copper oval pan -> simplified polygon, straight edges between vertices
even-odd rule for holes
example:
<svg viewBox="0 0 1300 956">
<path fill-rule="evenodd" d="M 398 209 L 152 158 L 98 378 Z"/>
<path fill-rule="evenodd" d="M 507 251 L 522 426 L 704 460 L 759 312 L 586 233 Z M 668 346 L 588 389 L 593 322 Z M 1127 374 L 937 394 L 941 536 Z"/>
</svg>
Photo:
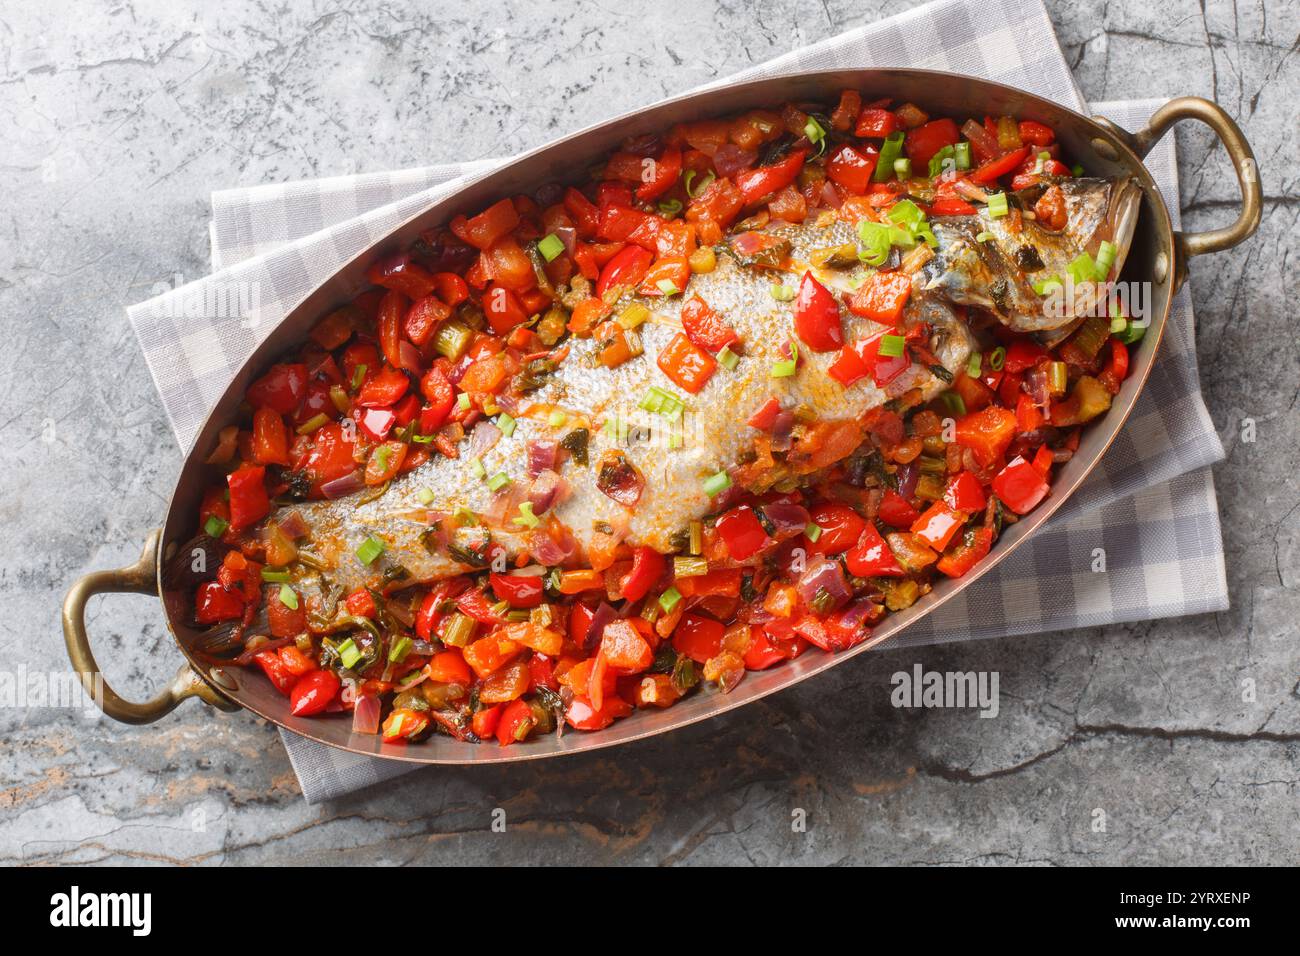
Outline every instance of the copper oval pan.
<svg viewBox="0 0 1300 956">
<path fill-rule="evenodd" d="M 931 71 L 884 69 L 827 71 L 772 78 L 677 97 L 578 132 L 522 156 L 413 217 L 305 297 L 254 352 L 210 414 L 183 467 L 162 531 L 151 533 L 139 562 L 131 568 L 89 574 L 72 585 L 63 608 L 65 639 L 73 665 L 110 718 L 132 723 L 152 723 L 191 695 L 226 710 L 246 708 L 301 735 L 351 752 L 419 763 L 464 764 L 526 760 L 607 747 L 671 730 L 733 709 L 800 682 L 884 642 L 979 579 L 1047 521 L 1092 471 L 1126 420 L 1150 372 L 1175 293 L 1193 256 L 1233 247 L 1254 233 L 1261 218 L 1261 192 L 1252 151 L 1235 122 L 1215 104 L 1198 98 L 1177 98 L 1158 110 L 1135 136 L 1101 119 L 1090 119 L 1054 103 L 996 83 Z M 222 426 L 232 420 L 245 389 L 258 372 L 299 341 L 322 314 L 368 287 L 363 271 L 376 254 L 406 246 L 422 229 L 442 224 L 458 213 L 473 213 L 504 195 L 531 191 L 547 181 L 569 181 L 628 136 L 663 129 L 679 121 L 705 118 L 790 100 L 832 102 L 845 87 L 860 90 L 868 101 L 882 96 L 916 102 L 931 113 L 956 116 L 1007 115 L 1044 122 L 1056 130 L 1069 155 L 1097 176 L 1133 175 L 1145 196 L 1123 279 L 1152 283 L 1152 323 L 1134 356 L 1131 372 L 1108 415 L 1085 431 L 1078 453 L 1060 470 L 1048 501 L 1005 533 L 977 573 L 941 582 L 912 608 L 890 615 L 865 644 L 840 654 L 809 653 L 773 670 L 750 673 L 732 694 L 703 691 L 663 711 L 639 712 L 601 732 L 552 735 L 510 748 L 472 745 L 439 735 L 414 745 L 383 745 L 377 736 L 353 735 L 348 715 L 297 720 L 288 714 L 286 701 L 259 672 L 211 667 L 192 652 L 200 633 L 188 624 L 191 595 L 162 581 L 161 559 L 191 537 L 199 499 L 210 475 L 203 459 Z M 146 703 L 126 702 L 104 685 L 85 634 L 84 609 L 90 594 L 113 591 L 157 593 L 178 645 L 189 661 L 168 688 Z M 1189 118 L 1203 121 L 1217 132 L 1235 166 L 1243 197 L 1240 218 L 1226 229 L 1194 234 L 1175 233 L 1166 207 L 1141 159 L 1174 122 Z"/>
</svg>

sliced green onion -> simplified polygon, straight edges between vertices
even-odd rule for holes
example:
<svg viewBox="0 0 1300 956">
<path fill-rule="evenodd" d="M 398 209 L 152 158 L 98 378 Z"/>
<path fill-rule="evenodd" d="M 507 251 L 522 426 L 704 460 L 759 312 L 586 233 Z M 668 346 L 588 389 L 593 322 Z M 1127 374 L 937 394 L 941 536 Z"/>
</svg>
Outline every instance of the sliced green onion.
<svg viewBox="0 0 1300 956">
<path fill-rule="evenodd" d="M 469 460 L 468 465 L 473 476 L 481 480 L 486 478 L 486 470 L 480 458 L 476 457 Z"/>
<path fill-rule="evenodd" d="M 671 613 L 681 600 L 682 596 L 678 590 L 674 587 L 670 586 L 658 599 L 658 604 L 664 613 Z"/>
<path fill-rule="evenodd" d="M 1049 390 L 1057 396 L 1063 396 L 1068 389 L 1068 374 L 1066 364 L 1061 361 L 1051 361 L 1047 365 Z"/>
<path fill-rule="evenodd" d="M 355 369 L 350 384 L 353 391 L 358 390 L 365 379 L 367 368 L 367 363 L 360 363 Z"/>
<path fill-rule="evenodd" d="M 1103 240 L 1099 247 L 1096 262 L 1096 278 L 1098 282 L 1105 281 L 1117 257 L 1117 247 L 1108 240 Z"/>
<path fill-rule="evenodd" d="M 330 420 L 329 416 L 324 413 L 319 413 L 308 420 L 296 428 L 296 434 L 301 435 L 307 435 L 312 433 L 329 422 Z"/>
<path fill-rule="evenodd" d="M 825 139 L 826 133 L 816 119 L 810 116 L 804 128 L 804 133 L 810 142 L 815 145 L 822 142 Z"/>
<path fill-rule="evenodd" d="M 912 174 L 911 159 L 904 157 L 894 160 L 893 167 L 895 174 L 899 180 L 903 180 L 910 179 Z"/>
<path fill-rule="evenodd" d="M 894 173 L 894 163 L 901 156 L 905 135 L 901 132 L 895 132 L 886 137 L 882 143 L 876 167 L 872 176 L 874 182 L 887 182 Z"/>
<path fill-rule="evenodd" d="M 220 538 L 225 532 L 229 525 L 227 521 L 214 514 L 209 516 L 204 525 L 205 533 L 214 538 Z"/>
<path fill-rule="evenodd" d="M 982 243 L 986 243 L 997 238 L 993 233 L 986 231 L 980 231 L 976 237 L 976 241 Z"/>
<path fill-rule="evenodd" d="M 954 150 L 952 145 L 946 145 L 933 154 L 929 162 L 928 173 L 931 178 L 941 175 L 945 170 L 945 160 L 953 160 L 955 167 Z"/>
<path fill-rule="evenodd" d="M 980 376 L 982 369 L 982 355 L 978 352 L 972 352 L 969 358 L 967 368 L 967 376 L 972 379 Z"/>
<path fill-rule="evenodd" d="M 1035 292 L 1041 296 L 1050 294 L 1051 292 L 1062 289 L 1063 285 L 1057 277 L 1051 276 L 1047 278 L 1033 281 L 1032 286 Z"/>
<path fill-rule="evenodd" d="M 355 553 L 358 559 L 365 565 L 369 565 L 385 551 L 385 543 L 372 535 L 367 538 L 358 548 Z"/>
<path fill-rule="evenodd" d="M 468 393 L 462 392 L 458 394 L 457 399 L 458 407 L 463 411 L 468 411 L 471 407 L 471 401 Z"/>
<path fill-rule="evenodd" d="M 886 334 L 880 338 L 877 352 L 878 356 L 892 358 L 900 357 L 904 354 L 906 343 L 905 337 L 900 335 Z"/>
<path fill-rule="evenodd" d="M 1006 355 L 1006 348 L 1002 346 L 998 346 L 989 354 L 989 367 L 994 371 L 1001 371 L 1004 367 Z"/>
<path fill-rule="evenodd" d="M 739 362 L 739 356 L 731 350 L 728 346 L 724 346 L 717 354 L 716 358 L 720 365 L 729 370 L 734 370 Z"/>
<path fill-rule="evenodd" d="M 401 663 L 408 655 L 413 645 L 411 637 L 403 636 L 391 646 L 388 655 L 388 661 L 394 663 Z"/>
<path fill-rule="evenodd" d="M 421 444 L 427 444 L 432 443 L 435 437 L 434 435 L 422 435 L 418 433 L 418 430 L 414 430 L 410 436 L 410 441 Z"/>
<path fill-rule="evenodd" d="M 487 483 L 489 490 L 494 492 L 499 490 L 511 483 L 510 477 L 503 472 L 498 472 L 489 479 Z"/>
<path fill-rule="evenodd" d="M 627 330 L 636 329 L 646 321 L 650 315 L 649 309 L 641 303 L 630 303 L 619 315 L 616 320 L 621 327 Z"/>
<path fill-rule="evenodd" d="M 564 412 L 557 410 L 552 410 L 548 417 L 548 424 L 552 427 L 556 428 L 561 427 L 567 422 L 568 418 Z"/>
<path fill-rule="evenodd" d="M 1075 164 L 1071 169 L 1072 175 L 1075 177 L 1081 177 L 1084 173 L 1084 167 L 1080 164 Z"/>
<path fill-rule="evenodd" d="M 386 445 L 380 445 L 374 452 L 374 457 L 378 464 L 380 472 L 386 471 L 391 453 L 390 447 Z"/>
<path fill-rule="evenodd" d="M 362 652 L 351 638 L 347 638 L 337 646 L 336 650 L 339 656 L 340 661 L 345 669 L 352 669 L 362 658 Z"/>
<path fill-rule="evenodd" d="M 957 170 L 966 170 L 971 168 L 971 147 L 970 142 L 958 142 L 953 148 Z"/>
<path fill-rule="evenodd" d="M 680 290 L 672 280 L 668 279 L 661 279 L 656 282 L 656 286 L 664 296 L 671 296 L 680 293 Z"/>
<path fill-rule="evenodd" d="M 708 188 L 716 178 L 713 172 L 706 173 L 700 180 L 698 185 L 693 186 L 693 181 L 696 176 L 696 170 L 688 170 L 685 174 L 683 180 L 684 187 L 689 197 L 694 198 L 698 196 Z"/>
<path fill-rule="evenodd" d="M 540 522 L 540 518 L 535 515 L 533 511 L 533 506 L 531 502 L 523 502 L 518 505 L 519 516 L 512 519 L 513 524 L 529 528 L 535 528 L 539 526 Z"/>
<path fill-rule="evenodd" d="M 426 487 L 427 488 L 422 488 L 417 492 L 417 496 L 421 503 L 427 506 L 433 503 L 435 499 L 434 493 Z"/>
<path fill-rule="evenodd" d="M 1074 284 L 1079 285 L 1089 282 L 1095 281 L 1097 272 L 1097 265 L 1092 256 L 1086 252 L 1082 252 L 1067 265 L 1067 271 Z"/>
<path fill-rule="evenodd" d="M 559 237 L 552 233 L 547 235 L 537 243 L 538 252 L 549 262 L 554 260 L 566 250 L 563 242 Z"/>
<path fill-rule="evenodd" d="M 466 323 L 456 320 L 441 323 L 436 333 L 434 340 L 434 349 L 441 355 L 454 362 L 459 360 L 466 350 L 474 332 Z"/>
<path fill-rule="evenodd" d="M 291 580 L 290 572 L 286 569 L 275 569 L 264 567 L 261 571 L 261 578 L 263 582 L 272 583 L 285 583 Z"/>
<path fill-rule="evenodd" d="M 1002 192 L 988 194 L 987 203 L 987 211 L 990 218 L 1001 218 L 1007 216 L 1009 211 L 1007 195 Z"/>
<path fill-rule="evenodd" d="M 732 483 L 731 479 L 726 471 L 721 471 L 703 480 L 703 490 L 708 496 L 713 497 L 728 489 Z"/>
<path fill-rule="evenodd" d="M 1116 336 L 1118 340 L 1127 345 L 1131 345 L 1136 343 L 1142 339 L 1146 330 L 1146 324 L 1141 324 L 1131 319 L 1126 321 L 1126 326 L 1123 332 Z"/>
<path fill-rule="evenodd" d="M 814 543 L 821 537 L 823 530 L 820 526 L 815 523 L 811 522 L 806 525 L 804 530 L 804 534 L 810 541 Z"/>
<path fill-rule="evenodd" d="M 506 412 L 502 412 L 496 419 L 496 424 L 504 436 L 508 438 L 512 436 L 516 427 L 516 420 Z"/>
<path fill-rule="evenodd" d="M 1122 316 L 1116 315 L 1111 320 L 1109 330 L 1111 334 L 1118 335 L 1124 331 L 1128 324 L 1128 320 Z"/>
<path fill-rule="evenodd" d="M 946 391 L 939 396 L 949 411 L 955 416 L 959 417 L 965 415 L 967 410 L 963 399 L 960 394 L 950 391 Z"/>
<path fill-rule="evenodd" d="M 684 408 L 684 403 L 671 393 L 656 386 L 651 386 L 637 406 L 644 410 L 661 416 L 671 421 L 678 419 Z"/>
<path fill-rule="evenodd" d="M 683 206 L 680 200 L 675 199 L 661 200 L 657 205 L 657 207 L 662 215 L 668 218 L 672 218 L 682 211 Z"/>
<path fill-rule="evenodd" d="M 703 521 L 694 520 L 689 523 L 688 530 L 688 552 L 692 555 L 698 555 L 702 553 Z"/>
<path fill-rule="evenodd" d="M 778 301 L 784 302 L 793 300 L 797 293 L 793 286 L 782 284 L 774 284 L 770 286 L 770 293 L 772 297 Z"/>
<path fill-rule="evenodd" d="M 701 576 L 708 574 L 708 563 L 707 559 L 700 557 L 676 556 L 674 560 L 674 576 L 679 578 Z"/>
<path fill-rule="evenodd" d="M 788 377 L 795 376 L 797 369 L 797 360 L 792 359 L 778 362 L 773 364 L 770 371 L 770 377 L 775 378 Z"/>
</svg>

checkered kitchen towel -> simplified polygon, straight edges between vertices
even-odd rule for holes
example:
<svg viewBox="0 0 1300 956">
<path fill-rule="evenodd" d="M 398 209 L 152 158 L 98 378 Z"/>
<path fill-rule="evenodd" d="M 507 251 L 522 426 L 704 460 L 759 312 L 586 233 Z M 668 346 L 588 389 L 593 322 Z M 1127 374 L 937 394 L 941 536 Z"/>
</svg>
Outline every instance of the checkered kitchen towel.
<svg viewBox="0 0 1300 956">
<path fill-rule="evenodd" d="M 888 646 L 910 646 L 1217 611 L 1228 607 L 1217 504 L 1208 466 L 1225 454 L 1199 392 L 1190 299 L 1185 289 L 1175 300 L 1160 357 L 1126 427 L 1092 476 L 1049 524 L 982 580 L 890 642 Z M 189 447 L 209 408 L 254 347 L 298 301 L 351 257 L 458 185 L 460 178 L 483 173 L 497 163 L 486 161 L 218 192 L 213 197 L 212 245 L 215 274 L 127 310 L 182 448 Z M 915 66 L 981 76 L 1034 92 L 1081 111 L 1086 107 L 1063 58 L 1041 0 L 942 0 L 832 38 L 751 69 L 720 83 L 820 68 Z M 410 765 L 351 755 L 282 731 L 284 742 L 308 802 L 328 799 L 406 772 Z M 1146 160 L 1178 224 L 1178 190 L 1173 137 L 1167 137 Z M 262 296 L 230 319 L 193 305 L 221 300 L 212 290 L 256 287 Z M 1094 108 L 1129 129 L 1140 125 L 1159 101 L 1101 104 Z M 1092 548 L 1106 548 L 1108 574 L 1090 573 Z"/>
</svg>

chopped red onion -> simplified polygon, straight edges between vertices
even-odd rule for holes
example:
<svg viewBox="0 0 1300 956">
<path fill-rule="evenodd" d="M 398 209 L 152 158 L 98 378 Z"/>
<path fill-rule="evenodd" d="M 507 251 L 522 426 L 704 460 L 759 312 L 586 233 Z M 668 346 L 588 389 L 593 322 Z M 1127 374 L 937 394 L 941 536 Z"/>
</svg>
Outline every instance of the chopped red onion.
<svg viewBox="0 0 1300 956">
<path fill-rule="evenodd" d="M 584 651 L 594 650 L 599 644 L 604 631 L 607 625 L 617 619 L 619 615 L 615 608 L 607 602 L 602 601 L 595 611 L 581 644 Z"/>
<path fill-rule="evenodd" d="M 792 433 L 796 418 L 791 410 L 781 410 L 774 419 L 771 431 L 771 448 L 775 451 L 789 451 L 793 444 Z"/>
<path fill-rule="evenodd" d="M 562 565 L 566 561 L 574 554 L 576 547 L 572 544 L 566 545 L 557 541 L 549 534 L 539 529 L 533 533 L 529 540 L 528 549 L 533 558 L 541 564 L 550 567 Z"/>
<path fill-rule="evenodd" d="M 569 489 L 568 483 L 553 470 L 545 469 L 533 480 L 528 493 L 528 500 L 532 505 L 534 516 L 543 514 L 556 504 L 563 500 Z"/>
<path fill-rule="evenodd" d="M 311 530 L 298 510 L 291 510 L 279 517 L 278 524 L 281 531 L 289 538 L 293 540 L 306 536 Z"/>
<path fill-rule="evenodd" d="M 570 226 L 558 226 L 552 231 L 564 244 L 567 252 L 572 256 L 576 250 L 577 235 L 575 227 Z"/>
<path fill-rule="evenodd" d="M 920 473 L 918 464 L 914 461 L 900 466 L 896 474 L 898 485 L 898 493 L 905 499 L 910 501 L 914 494 Z"/>
<path fill-rule="evenodd" d="M 811 560 L 808 566 L 796 583 L 797 590 L 805 603 L 811 603 L 820 591 L 825 590 L 832 600 L 832 608 L 839 607 L 850 599 L 851 593 L 842 568 L 838 561 L 823 557 L 819 557 Z"/>
<path fill-rule="evenodd" d="M 364 474 L 362 470 L 358 469 L 351 473 L 325 483 L 321 487 L 322 494 L 328 499 L 337 499 L 359 490 L 364 487 Z"/>
<path fill-rule="evenodd" d="M 528 457 L 528 475 L 535 478 L 547 469 L 554 470 L 556 466 L 559 446 L 555 441 L 543 439 L 536 439 L 527 441 L 526 446 Z"/>
<path fill-rule="evenodd" d="M 373 735 L 378 733 L 380 724 L 380 703 L 377 695 L 362 695 L 356 699 L 353 714 L 352 733 Z"/>
<path fill-rule="evenodd" d="M 731 143 L 723 143 L 717 150 L 713 157 L 714 167 L 719 177 L 730 177 L 753 166 L 758 157 L 758 153 L 753 150 L 743 148 Z"/>
<path fill-rule="evenodd" d="M 421 373 L 421 357 L 419 351 L 412 343 L 402 338 L 399 342 L 399 364 L 405 370 L 417 374 Z"/>
<path fill-rule="evenodd" d="M 804 531 L 810 520 L 810 513 L 804 506 L 791 502 L 777 501 L 762 506 L 763 513 L 776 527 L 777 537 L 782 537 L 791 533 Z"/>
<path fill-rule="evenodd" d="M 467 454 L 470 459 L 479 458 L 496 444 L 501 437 L 502 432 L 496 425 L 486 419 L 478 423 L 471 434 Z"/>
<path fill-rule="evenodd" d="M 828 178 L 823 185 L 821 197 L 823 204 L 833 209 L 838 209 L 842 204 L 842 198 L 832 182 Z"/>
</svg>

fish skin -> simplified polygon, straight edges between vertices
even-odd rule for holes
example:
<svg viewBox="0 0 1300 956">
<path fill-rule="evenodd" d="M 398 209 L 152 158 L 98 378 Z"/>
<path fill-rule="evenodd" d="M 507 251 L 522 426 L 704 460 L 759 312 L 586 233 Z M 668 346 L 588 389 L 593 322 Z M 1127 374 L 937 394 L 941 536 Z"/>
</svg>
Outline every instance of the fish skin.
<svg viewBox="0 0 1300 956">
<path fill-rule="evenodd" d="M 1066 275 L 1066 266 L 1085 250 L 1094 256 L 1102 240 L 1112 241 L 1119 248 L 1113 273 L 1119 275 L 1130 246 L 1141 197 L 1140 186 L 1132 179 L 1116 180 L 1062 177 L 1053 181 L 1065 192 L 1067 213 L 1066 228 L 1054 233 L 1030 219 L 1024 219 L 1019 232 L 1012 231 L 1010 217 L 994 219 L 982 212 L 978 215 L 936 218 L 931 222 L 940 250 L 924 270 L 924 289 L 959 304 L 983 308 L 993 313 L 1002 323 L 1019 332 L 1048 333 L 1073 326 L 1079 316 L 1087 315 L 1103 289 L 1089 284 L 1078 287 L 1072 308 L 1053 314 L 1044 307 L 1044 298 L 1033 290 L 1031 279 Z M 1036 255 L 1042 267 L 1027 269 L 1019 264 L 1026 248 Z M 1026 190 L 1012 200 L 1027 208 L 1039 190 Z M 994 237 L 982 244 L 976 238 L 982 231 Z"/>
<path fill-rule="evenodd" d="M 770 397 L 779 396 L 785 408 L 804 404 L 824 420 L 854 420 L 912 387 L 920 387 L 928 400 L 947 388 L 947 382 L 917 364 L 881 390 L 868 378 L 847 389 L 826 374 L 837 353 L 815 353 L 800 345 L 800 372 L 794 377 L 771 379 L 770 366 L 786 357 L 779 350 L 794 337 L 791 304 L 771 297 L 773 283 L 797 283 L 812 251 L 857 240 L 853 227 L 837 221 L 829 226 L 780 226 L 767 230 L 789 239 L 797 273 L 742 268 L 724 253 L 713 272 L 693 276 L 685 298 L 699 295 L 741 335 L 744 353 L 735 371 L 719 367 L 698 395 L 685 394 L 658 368 L 655 358 L 679 330 L 683 298 L 626 297 L 614 309 L 639 300 L 652 315 L 640 329 L 645 354 L 609 371 L 597 362 L 598 345 L 591 339 L 572 339 L 568 356 L 541 388 L 520 399 L 516 428 L 480 457 L 488 475 L 503 472 L 525 485 L 528 439 L 559 439 L 579 424 L 590 429 L 588 467 L 568 460 L 560 469 L 572 492 L 550 511 L 570 529 L 579 546 L 585 549 L 598 526 L 627 524 L 627 541 L 669 552 L 673 534 L 713 510 L 702 483 L 710 474 L 739 465 L 758 432 L 744 421 Z M 480 515 L 493 507 L 487 483 L 473 476 L 465 460 L 438 456 L 394 480 L 385 495 L 360 505 L 354 497 L 284 506 L 267 520 L 279 521 L 291 510 L 300 513 L 311 532 L 302 546 L 328 567 L 331 588 L 346 593 L 374 583 L 383 567 L 401 564 L 409 574 L 403 584 L 423 583 L 471 571 L 441 548 L 427 549 L 421 541 L 430 509 L 447 515 L 463 508 Z M 663 420 L 636 407 L 651 386 L 662 388 L 685 402 L 685 445 L 677 450 L 666 449 L 661 428 L 650 442 L 621 445 L 600 426 L 614 412 L 648 426 L 660 426 Z M 938 296 L 914 295 L 905 310 L 904 326 L 923 321 L 932 323 L 931 351 L 954 376 L 966 363 L 975 340 L 965 325 Z M 619 449 L 646 479 L 641 499 L 630 512 L 597 489 L 595 480 L 602 455 Z M 527 531 L 493 528 L 491 537 L 512 555 L 529 550 Z M 872 335 L 884 327 L 843 311 L 845 342 Z M 385 541 L 386 553 L 368 568 L 355 557 L 356 548 L 371 534 Z M 865 267 L 845 271 L 811 270 L 829 286 L 846 289 Z M 463 527 L 450 534 L 451 543 L 464 546 L 482 542 L 483 527 Z M 308 570 L 297 583 L 307 595 L 321 586 L 320 576 Z M 552 428 L 546 419 L 557 407 L 571 417 L 562 427 Z M 419 502 L 420 491 L 427 488 L 437 497 L 430 507 Z"/>
</svg>

